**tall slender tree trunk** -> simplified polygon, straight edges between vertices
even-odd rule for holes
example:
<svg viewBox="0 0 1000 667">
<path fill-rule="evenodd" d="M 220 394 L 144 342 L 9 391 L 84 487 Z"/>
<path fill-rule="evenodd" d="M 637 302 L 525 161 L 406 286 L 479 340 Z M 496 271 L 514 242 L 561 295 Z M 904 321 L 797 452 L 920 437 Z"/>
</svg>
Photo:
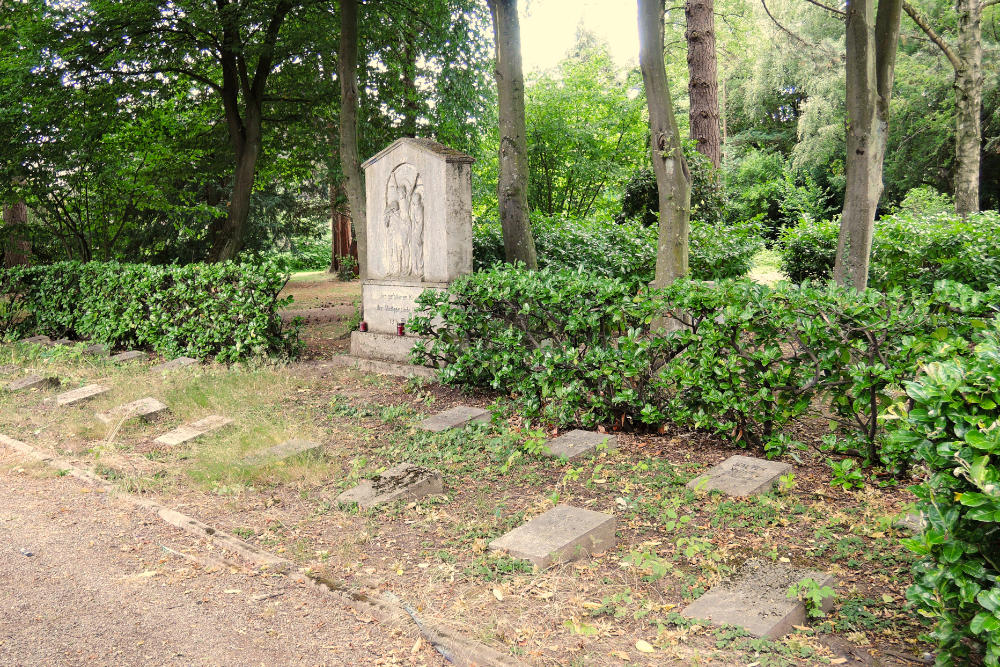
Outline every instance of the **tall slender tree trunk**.
<svg viewBox="0 0 1000 667">
<path fill-rule="evenodd" d="M 956 0 L 957 18 L 957 51 L 960 64 L 955 73 L 956 125 L 956 161 L 954 179 L 955 206 L 958 213 L 964 216 L 979 211 L 979 189 L 981 149 L 981 109 L 983 84 L 981 23 L 982 5 L 980 0 Z"/>
<path fill-rule="evenodd" d="M 528 169 L 524 91 L 517 0 L 488 0 L 493 25 L 496 49 L 495 77 L 498 85 L 500 142 L 499 151 L 498 206 L 500 215 L 506 260 L 511 263 L 522 262 L 528 269 L 537 269 L 536 251 L 531 231 L 527 200 Z"/>
<path fill-rule="evenodd" d="M 721 159 L 720 117 L 714 15 L 714 0 L 687 0 L 685 5 L 687 52 L 689 75 L 689 116 L 690 138 L 696 141 L 696 149 L 709 158 L 716 169 L 720 167 Z"/>
<path fill-rule="evenodd" d="M 4 234 L 0 235 L 0 239 L 4 239 L 3 254 L 3 266 L 8 268 L 13 266 L 29 264 L 30 242 L 23 240 L 22 235 L 27 222 L 27 207 L 25 201 L 18 201 L 2 208 L 2 219 L 3 225 L 6 229 Z"/>
<path fill-rule="evenodd" d="M 638 0 L 639 57 L 648 105 L 652 160 L 657 183 L 659 213 L 660 217 L 654 286 L 663 286 L 688 273 L 688 248 L 691 178 L 683 153 L 679 131 L 673 111 L 663 56 L 664 22 L 664 0 Z"/>
<path fill-rule="evenodd" d="M 839 285 L 865 290 L 867 286 L 875 212 L 883 189 L 882 170 L 888 135 L 889 108 L 900 25 L 901 0 L 880 0 L 876 15 L 875 0 L 853 0 L 847 10 L 846 35 L 846 106 L 848 118 L 847 134 L 846 191 L 834 272 L 835 279 Z"/>
<path fill-rule="evenodd" d="M 980 0 L 956 0 L 958 42 L 956 49 L 936 32 L 925 17 L 909 1 L 903 0 L 902 7 L 918 27 L 939 47 L 954 69 L 956 140 L 953 183 L 956 212 L 964 216 L 979 210 L 979 196 L 981 149 L 981 112 L 983 81 L 981 20 L 984 3 Z"/>
<path fill-rule="evenodd" d="M 233 260 L 242 248 L 246 225 L 251 207 L 251 198 L 261 146 L 261 126 L 259 110 L 248 110 L 244 119 L 244 129 L 245 137 L 237 151 L 232 191 L 227 216 L 216 232 L 216 240 L 211 253 L 211 260 L 216 261 Z"/>
<path fill-rule="evenodd" d="M 338 63 L 338 75 L 341 85 L 340 148 L 341 168 L 345 178 L 344 187 L 347 193 L 358 248 L 360 277 L 363 281 L 368 275 L 366 202 L 366 192 L 358 154 L 358 86 L 357 82 L 358 56 L 358 0 L 341 0 L 341 25 L 340 48 Z"/>
<path fill-rule="evenodd" d="M 402 69 L 402 87 L 405 97 L 403 112 L 402 135 L 408 137 L 417 137 L 417 123 L 419 111 L 418 93 L 416 85 L 417 63 L 416 65 L 417 52 L 415 41 L 415 36 L 408 28 L 403 36 L 402 49 L 403 58 Z"/>
</svg>

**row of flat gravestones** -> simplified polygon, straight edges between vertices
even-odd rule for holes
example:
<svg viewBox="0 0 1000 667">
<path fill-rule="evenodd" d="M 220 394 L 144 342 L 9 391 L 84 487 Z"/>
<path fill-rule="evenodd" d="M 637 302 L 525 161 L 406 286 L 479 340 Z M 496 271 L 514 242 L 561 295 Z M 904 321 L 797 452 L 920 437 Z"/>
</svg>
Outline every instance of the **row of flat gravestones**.
<svg viewBox="0 0 1000 667">
<path fill-rule="evenodd" d="M 795 568 L 782 564 L 752 559 L 734 576 L 718 584 L 681 612 L 687 617 L 740 626 L 758 637 L 779 638 L 807 619 L 803 602 L 786 597 L 790 586 L 808 577 L 822 587 L 836 583 L 832 575 Z M 490 543 L 489 548 L 532 563 L 539 570 L 555 563 L 573 561 L 616 546 L 616 518 L 612 515 L 561 504 Z M 337 496 L 338 503 L 367 509 L 398 500 L 414 500 L 444 491 L 441 472 L 403 462 Z M 735 455 L 687 484 L 695 490 L 718 490 L 730 496 L 743 497 L 768 492 L 779 477 L 792 469 L 788 464 Z M 594 454 L 602 446 L 614 451 L 618 440 L 612 435 L 576 430 L 547 442 L 546 454 L 554 458 L 577 459 Z M 463 427 L 474 421 L 489 421 L 490 413 L 484 409 L 461 406 L 430 416 L 417 426 L 432 433 Z M 96 415 L 105 424 L 136 418 L 150 419 L 166 412 L 167 406 L 150 396 Z M 156 437 L 155 442 L 168 446 L 177 446 L 231 423 L 228 418 L 213 415 Z M 242 464 L 253 465 L 284 459 L 322 448 L 318 443 L 302 440 L 291 440 L 243 459 Z M 101 385 L 88 385 L 54 397 L 57 406 L 73 405 L 109 391 Z M 7 391 L 56 386 L 59 378 L 32 376 L 7 384 Z M 155 367 L 164 371 L 198 362 L 183 357 Z M 109 358 L 121 362 L 147 358 L 143 353 L 126 352 Z M 62 344 L 43 337 L 23 341 L 44 344 Z M 109 354 L 102 346 L 86 348 L 90 354 Z M 824 610 L 832 606 L 833 597 L 824 600 Z M 0 367 L 0 372 L 13 372 L 10 367 Z"/>
<path fill-rule="evenodd" d="M 753 635 L 775 639 L 805 623 L 806 611 L 802 601 L 788 599 L 788 588 L 805 578 L 813 579 L 820 587 L 835 585 L 835 579 L 827 574 L 752 558 L 735 576 L 718 584 L 682 612 L 686 617 L 710 620 L 715 623 L 741 626 Z M 611 515 L 567 505 L 559 505 L 491 542 L 489 548 L 532 563 L 539 570 L 554 563 L 572 561 L 613 548 L 616 544 L 616 518 Z M 444 491 L 441 472 L 403 462 L 339 495 L 337 502 L 367 508 L 399 500 L 414 500 Z M 690 488 L 700 490 L 718 490 L 730 496 L 743 497 L 768 492 L 780 476 L 792 470 L 789 464 L 734 455 L 689 483 Z M 547 456 L 572 460 L 594 454 L 602 446 L 614 451 L 617 444 L 617 436 L 574 430 L 547 442 Z M 489 421 L 490 413 L 483 409 L 460 406 L 430 417 L 419 424 L 419 428 L 434 432 L 463 427 L 474 421 Z M 823 608 L 827 612 L 833 603 L 833 596 L 824 599 Z"/>
</svg>

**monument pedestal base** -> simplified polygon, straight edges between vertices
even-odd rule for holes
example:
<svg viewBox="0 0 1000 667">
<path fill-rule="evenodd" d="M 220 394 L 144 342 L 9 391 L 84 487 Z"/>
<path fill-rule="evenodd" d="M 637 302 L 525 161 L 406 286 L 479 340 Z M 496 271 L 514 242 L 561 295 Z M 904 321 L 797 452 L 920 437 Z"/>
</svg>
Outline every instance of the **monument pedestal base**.
<svg viewBox="0 0 1000 667">
<path fill-rule="evenodd" d="M 424 339 L 414 336 L 403 336 L 372 332 L 353 331 L 351 338 L 351 356 L 409 364 L 409 354 L 416 342 Z"/>
</svg>

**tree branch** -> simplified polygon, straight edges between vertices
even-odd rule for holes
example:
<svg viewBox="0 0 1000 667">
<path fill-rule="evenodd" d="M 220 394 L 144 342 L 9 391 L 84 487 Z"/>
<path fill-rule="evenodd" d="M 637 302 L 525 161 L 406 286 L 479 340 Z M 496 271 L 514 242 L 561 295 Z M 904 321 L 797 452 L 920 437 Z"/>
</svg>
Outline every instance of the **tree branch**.
<svg viewBox="0 0 1000 667">
<path fill-rule="evenodd" d="M 816 0 L 808 0 L 806 1 L 821 8 L 827 11 L 840 16 L 841 17 L 846 18 L 846 13 L 840 10 L 821 3 Z"/>
<path fill-rule="evenodd" d="M 951 47 L 941 36 L 936 33 L 922 14 L 907 0 L 903 0 L 902 5 L 903 10 L 908 14 L 913 21 L 927 36 L 932 41 L 940 48 L 951 64 L 956 71 L 961 69 L 961 62 L 957 55 Z M 1000 2 L 1000 0 L 989 0 L 992 2 Z"/>
<path fill-rule="evenodd" d="M 776 19 L 767 6 L 765 0 L 761 0 L 761 3 L 768 16 L 775 25 L 784 32 L 795 40 L 804 45 L 809 45 L 806 41 L 785 27 Z"/>
</svg>

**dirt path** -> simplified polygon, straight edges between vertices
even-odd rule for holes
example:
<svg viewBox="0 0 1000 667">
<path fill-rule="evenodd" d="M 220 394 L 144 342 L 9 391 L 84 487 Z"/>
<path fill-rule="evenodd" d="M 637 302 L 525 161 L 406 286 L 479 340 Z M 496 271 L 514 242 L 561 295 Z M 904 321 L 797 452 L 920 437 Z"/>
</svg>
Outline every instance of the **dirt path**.
<svg viewBox="0 0 1000 667">
<path fill-rule="evenodd" d="M 218 561 L 224 554 L 160 522 L 152 514 L 107 494 L 99 493 L 70 477 L 54 478 L 41 467 L 0 452 L 0 664 L 91 665 L 443 665 L 434 650 L 414 636 L 381 625 L 279 575 L 228 566 Z M 173 552 L 185 553 L 200 559 L 201 563 Z"/>
</svg>

